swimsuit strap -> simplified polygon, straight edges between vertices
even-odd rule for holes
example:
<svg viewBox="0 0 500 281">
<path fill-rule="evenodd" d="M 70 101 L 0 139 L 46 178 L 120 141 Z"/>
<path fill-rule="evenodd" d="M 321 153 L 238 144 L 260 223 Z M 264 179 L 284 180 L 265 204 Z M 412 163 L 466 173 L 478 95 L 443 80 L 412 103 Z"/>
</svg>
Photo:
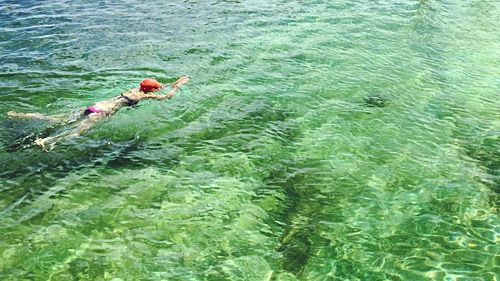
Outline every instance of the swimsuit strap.
<svg viewBox="0 0 500 281">
<path fill-rule="evenodd" d="M 122 97 L 127 101 L 128 105 L 128 106 L 132 106 L 137 104 L 138 102 L 138 101 L 131 99 L 128 97 L 124 95 L 123 96 L 123 92 L 120 96 Z"/>
</svg>

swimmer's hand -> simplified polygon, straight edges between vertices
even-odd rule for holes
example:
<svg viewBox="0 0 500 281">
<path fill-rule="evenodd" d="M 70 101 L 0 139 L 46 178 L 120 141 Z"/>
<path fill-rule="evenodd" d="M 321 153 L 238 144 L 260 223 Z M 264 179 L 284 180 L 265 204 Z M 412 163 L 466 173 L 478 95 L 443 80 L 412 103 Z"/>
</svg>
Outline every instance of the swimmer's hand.
<svg viewBox="0 0 500 281">
<path fill-rule="evenodd" d="M 173 87 L 176 88 L 177 88 L 185 84 L 189 81 L 189 77 L 187 76 L 182 76 L 182 77 L 177 80 L 177 81 L 172 84 Z"/>
<path fill-rule="evenodd" d="M 164 95 L 160 94 L 143 94 L 142 93 L 141 98 L 146 99 L 150 99 L 163 100 L 172 98 L 174 94 L 175 94 L 179 87 L 183 85 L 189 81 L 189 77 L 187 76 L 183 76 L 180 78 L 172 84 L 172 88 L 170 92 Z"/>
<path fill-rule="evenodd" d="M 187 76 L 183 76 L 173 83 L 168 83 L 162 84 L 160 88 L 155 90 L 153 90 L 153 92 L 156 91 L 160 91 L 158 90 L 164 89 L 171 85 L 173 89 L 174 88 L 176 89 L 178 88 L 189 81 L 189 77 Z"/>
</svg>

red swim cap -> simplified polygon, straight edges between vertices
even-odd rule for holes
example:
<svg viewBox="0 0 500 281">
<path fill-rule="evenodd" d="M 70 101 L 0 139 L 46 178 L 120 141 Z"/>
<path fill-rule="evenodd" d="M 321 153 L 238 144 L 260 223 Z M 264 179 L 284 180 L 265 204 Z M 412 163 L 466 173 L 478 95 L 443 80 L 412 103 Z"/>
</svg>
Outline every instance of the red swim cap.
<svg viewBox="0 0 500 281">
<path fill-rule="evenodd" d="M 157 81 L 153 79 L 147 78 L 143 80 L 142 80 L 140 84 L 140 90 L 144 92 L 150 92 L 154 90 L 159 89 L 161 86 L 161 84 Z"/>
</svg>

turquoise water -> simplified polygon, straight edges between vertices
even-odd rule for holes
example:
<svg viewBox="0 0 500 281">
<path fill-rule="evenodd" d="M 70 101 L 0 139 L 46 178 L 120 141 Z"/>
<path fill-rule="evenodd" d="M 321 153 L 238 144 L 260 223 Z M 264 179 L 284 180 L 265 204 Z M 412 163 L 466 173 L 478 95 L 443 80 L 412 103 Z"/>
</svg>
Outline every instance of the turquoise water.
<svg viewBox="0 0 500 281">
<path fill-rule="evenodd" d="M 0 1 L 0 280 L 499 280 L 500 222 L 498 214 L 500 183 L 500 1 L 265 1 L 261 0 L 221 1 L 115 1 Z M 143 101 L 138 108 L 125 108 L 80 138 L 66 139 L 48 153 L 30 144 L 33 140 L 65 129 L 43 121 L 7 119 L 6 111 L 62 114 L 120 94 L 148 76 L 169 83 L 185 73 L 192 78 L 171 101 Z"/>
</svg>

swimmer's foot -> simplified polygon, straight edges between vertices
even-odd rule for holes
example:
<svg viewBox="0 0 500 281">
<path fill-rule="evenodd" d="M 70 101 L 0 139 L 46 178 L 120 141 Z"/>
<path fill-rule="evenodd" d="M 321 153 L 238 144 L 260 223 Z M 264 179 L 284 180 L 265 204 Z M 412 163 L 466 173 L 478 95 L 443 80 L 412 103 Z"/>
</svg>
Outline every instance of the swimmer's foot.
<svg viewBox="0 0 500 281">
<path fill-rule="evenodd" d="M 22 116 L 23 115 L 14 111 L 8 111 L 7 114 L 8 117 L 13 118 L 18 118 Z"/>
<path fill-rule="evenodd" d="M 44 139 L 39 138 L 34 141 L 34 143 L 42 148 L 42 150 L 47 151 L 49 151 L 53 149 L 55 145 L 55 142 L 50 143 L 49 141 L 53 139 L 52 137 L 48 137 L 46 138 L 42 138 Z"/>
<path fill-rule="evenodd" d="M 32 119 L 35 119 L 53 121 L 58 121 L 60 117 L 56 116 L 47 116 L 40 113 L 19 113 L 14 111 L 10 111 L 6 113 L 9 118 Z"/>
</svg>

